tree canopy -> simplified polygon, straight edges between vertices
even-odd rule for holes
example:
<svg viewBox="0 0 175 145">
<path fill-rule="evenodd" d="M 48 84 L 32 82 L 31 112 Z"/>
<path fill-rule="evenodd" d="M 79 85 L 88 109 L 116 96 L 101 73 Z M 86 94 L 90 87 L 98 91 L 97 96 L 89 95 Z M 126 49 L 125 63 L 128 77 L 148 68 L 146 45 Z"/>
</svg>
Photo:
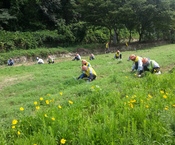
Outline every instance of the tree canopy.
<svg viewBox="0 0 175 145">
<path fill-rule="evenodd" d="M 58 32 L 62 37 L 64 39 L 68 39 L 65 41 L 76 42 L 81 42 L 87 35 L 89 29 L 95 30 L 101 28 L 101 29 L 106 28 L 109 33 L 109 39 L 110 41 L 113 34 L 115 34 L 117 42 L 120 42 L 121 37 L 121 33 L 124 29 L 128 31 L 128 35 L 129 43 L 132 38 L 133 31 L 139 35 L 139 41 L 149 40 L 168 39 L 172 38 L 174 34 L 175 28 L 175 4 L 174 0 L 2 0 L 0 3 L 0 29 L 8 31 L 27 31 L 50 30 L 58 30 Z"/>
</svg>

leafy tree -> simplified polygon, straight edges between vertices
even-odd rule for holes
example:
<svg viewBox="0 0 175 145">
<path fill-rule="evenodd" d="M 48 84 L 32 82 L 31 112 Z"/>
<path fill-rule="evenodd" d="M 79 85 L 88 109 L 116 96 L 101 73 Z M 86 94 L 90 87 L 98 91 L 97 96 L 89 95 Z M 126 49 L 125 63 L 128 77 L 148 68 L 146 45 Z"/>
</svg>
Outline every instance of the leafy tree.
<svg viewBox="0 0 175 145">
<path fill-rule="evenodd" d="M 67 46 L 68 45 L 71 43 L 73 43 L 75 41 L 75 37 L 72 31 L 71 30 L 71 25 L 66 25 L 65 20 L 64 19 L 60 19 L 57 25 L 58 29 L 57 27 L 58 32 L 59 38 L 58 38 L 60 42 Z"/>
<path fill-rule="evenodd" d="M 17 19 L 16 18 L 16 17 L 9 14 L 8 9 L 0 9 L 0 29 L 7 28 L 8 26 L 9 20 Z"/>
<path fill-rule="evenodd" d="M 134 10 L 130 5 L 130 2 L 127 3 L 127 2 L 122 6 L 124 7 L 119 8 L 120 11 L 121 21 L 125 26 L 128 30 L 129 32 L 129 38 L 128 42 L 130 43 L 130 42 L 132 38 L 132 32 L 134 32 L 136 28 L 137 22 L 135 18 L 136 18 L 136 14 Z"/>
</svg>

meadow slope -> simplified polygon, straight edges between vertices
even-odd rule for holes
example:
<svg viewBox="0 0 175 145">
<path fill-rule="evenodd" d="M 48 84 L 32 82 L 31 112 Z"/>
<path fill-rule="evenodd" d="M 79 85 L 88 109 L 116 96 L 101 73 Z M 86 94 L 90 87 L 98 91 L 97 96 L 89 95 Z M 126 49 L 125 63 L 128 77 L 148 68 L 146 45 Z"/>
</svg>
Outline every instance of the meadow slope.
<svg viewBox="0 0 175 145">
<path fill-rule="evenodd" d="M 174 92 L 175 86 L 174 82 L 175 78 L 173 69 L 175 65 L 175 45 L 171 44 L 142 50 L 122 52 L 123 58 L 121 63 L 114 59 L 114 53 L 97 55 L 95 60 L 89 61 L 97 73 L 97 79 L 90 83 L 83 80 L 75 80 L 81 73 L 81 61 L 71 61 L 71 58 L 66 58 L 61 60 L 57 59 L 55 64 L 48 64 L 38 65 L 38 64 L 14 66 L 10 67 L 4 66 L 0 68 L 0 106 L 1 104 L 0 114 L 1 134 L 0 139 L 1 144 L 16 144 L 20 145 L 25 144 L 42 144 L 47 145 L 64 144 L 61 139 L 65 139 L 67 144 L 92 144 L 96 145 L 107 144 L 130 144 L 134 145 L 141 144 L 146 145 L 155 144 L 175 144 L 173 137 L 174 133 L 175 124 L 173 123 L 174 119 L 175 103 Z M 160 64 L 162 73 L 160 76 L 147 73 L 143 78 L 137 78 L 131 71 L 132 62 L 127 60 L 130 54 L 134 54 L 156 60 Z M 13 124 L 12 120 L 18 120 L 19 125 Z M 81 58 L 88 60 L 88 55 Z M 50 121 L 47 120 L 50 114 Z M 16 125 L 15 129 L 12 129 L 14 125 Z M 52 123 L 53 120 L 57 123 Z"/>
</svg>

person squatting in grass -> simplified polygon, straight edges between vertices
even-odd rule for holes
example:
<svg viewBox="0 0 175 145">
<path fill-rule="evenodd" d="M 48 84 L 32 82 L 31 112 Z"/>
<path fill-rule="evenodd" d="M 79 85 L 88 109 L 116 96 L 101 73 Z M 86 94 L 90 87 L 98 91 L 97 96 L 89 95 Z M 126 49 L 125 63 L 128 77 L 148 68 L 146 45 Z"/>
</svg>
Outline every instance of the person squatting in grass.
<svg viewBox="0 0 175 145">
<path fill-rule="evenodd" d="M 145 57 L 142 59 L 144 71 L 148 71 L 152 73 L 159 74 L 161 74 L 160 69 L 160 67 L 158 63 L 154 60 L 149 59 Z"/>
<path fill-rule="evenodd" d="M 89 57 L 89 60 L 94 60 L 95 58 L 94 54 L 92 52 Z"/>
<path fill-rule="evenodd" d="M 8 67 L 9 66 L 13 66 L 14 65 L 14 61 L 11 57 L 7 62 Z"/>
<path fill-rule="evenodd" d="M 53 64 L 54 63 L 54 59 L 50 56 L 49 55 L 47 60 L 48 64 L 52 64 L 51 63 Z"/>
<path fill-rule="evenodd" d="M 82 59 L 81 63 L 82 61 L 82 68 L 83 66 L 92 67 L 90 63 L 84 59 Z M 83 69 L 82 71 L 82 75 L 84 73 Z"/>
<path fill-rule="evenodd" d="M 122 53 L 118 50 L 117 50 L 114 56 L 114 59 L 122 60 Z"/>
<path fill-rule="evenodd" d="M 82 59 L 82 67 L 84 65 L 88 67 L 91 67 L 91 64 L 87 61 L 84 59 Z"/>
<path fill-rule="evenodd" d="M 136 69 L 137 73 L 137 76 L 140 77 L 141 77 L 141 75 L 143 72 L 143 66 L 142 57 L 138 56 L 134 55 L 136 54 L 132 54 L 130 55 L 128 60 L 132 60 L 134 63 L 132 67 L 131 73 L 132 71 L 133 73 Z"/>
<path fill-rule="evenodd" d="M 82 69 L 83 73 L 76 79 L 80 80 L 78 79 L 84 79 L 89 81 L 90 82 L 96 79 L 97 75 L 95 71 L 92 67 L 88 67 L 84 65 L 83 64 Z"/>
<path fill-rule="evenodd" d="M 38 64 L 44 64 L 44 63 L 43 59 L 39 58 L 38 56 L 36 59 Z"/>
<path fill-rule="evenodd" d="M 81 56 L 76 52 L 75 57 L 71 60 L 73 61 L 78 60 L 76 61 L 81 60 Z"/>
</svg>

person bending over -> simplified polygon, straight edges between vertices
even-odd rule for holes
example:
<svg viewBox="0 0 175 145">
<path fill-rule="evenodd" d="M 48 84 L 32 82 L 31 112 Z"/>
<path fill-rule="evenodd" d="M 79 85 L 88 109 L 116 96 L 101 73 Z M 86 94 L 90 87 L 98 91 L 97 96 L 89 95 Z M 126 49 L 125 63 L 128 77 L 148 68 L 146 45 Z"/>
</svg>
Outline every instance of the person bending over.
<svg viewBox="0 0 175 145">
<path fill-rule="evenodd" d="M 134 55 L 136 54 L 132 54 L 130 55 L 128 60 L 132 60 L 134 64 L 133 64 L 131 72 L 134 72 L 136 69 L 138 77 L 141 77 L 141 75 L 143 72 L 143 66 L 142 57 L 138 56 Z"/>
<path fill-rule="evenodd" d="M 97 75 L 95 71 L 92 67 L 88 67 L 84 65 L 83 64 L 82 69 L 83 73 L 76 79 L 84 79 L 89 81 L 90 82 L 96 79 Z"/>
<path fill-rule="evenodd" d="M 161 74 L 160 69 L 160 67 L 158 63 L 154 60 L 149 59 L 144 57 L 142 60 L 143 64 L 144 71 L 150 71 L 151 73 L 160 74 Z"/>
<path fill-rule="evenodd" d="M 11 57 L 7 62 L 8 67 L 9 66 L 13 66 L 14 65 L 14 61 Z"/>
</svg>

